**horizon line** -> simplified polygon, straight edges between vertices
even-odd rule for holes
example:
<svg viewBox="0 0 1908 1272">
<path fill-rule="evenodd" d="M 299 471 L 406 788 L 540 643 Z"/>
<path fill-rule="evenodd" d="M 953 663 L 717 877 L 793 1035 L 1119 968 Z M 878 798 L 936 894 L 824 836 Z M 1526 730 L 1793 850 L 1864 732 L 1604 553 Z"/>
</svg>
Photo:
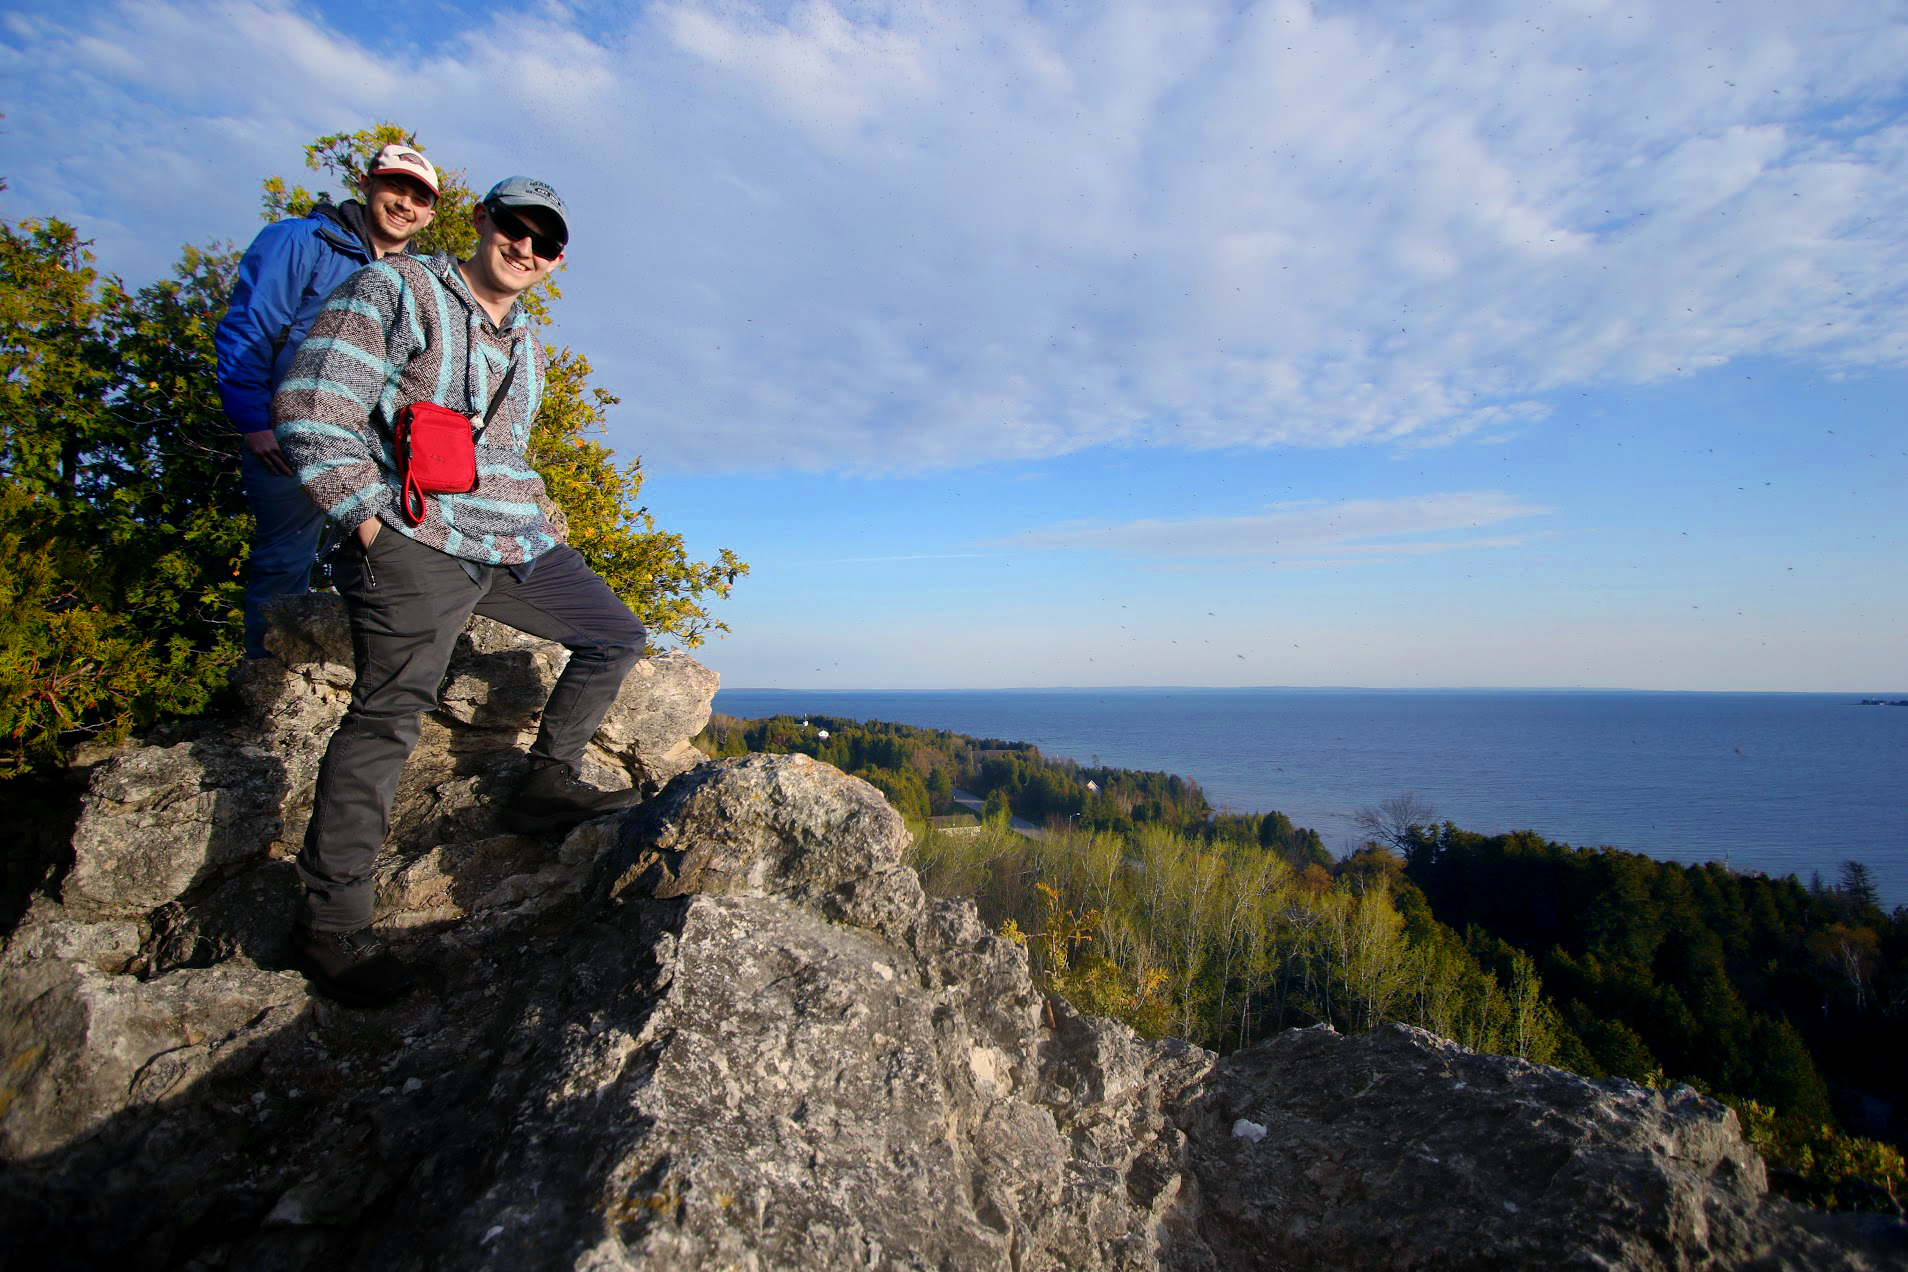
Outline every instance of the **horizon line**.
<svg viewBox="0 0 1908 1272">
<path fill-rule="evenodd" d="M 1892 699 L 1908 701 L 1908 691 L 1825 689 L 1668 689 L 1564 685 L 1516 686 L 1435 685 L 1427 686 L 1345 685 L 1119 685 L 1115 686 L 1061 685 L 1035 686 L 872 688 L 823 687 L 721 686 L 716 692 L 794 694 L 1031 693 L 1143 692 L 1245 692 L 1274 690 L 1284 692 L 1355 692 L 1410 693 L 1439 692 L 1528 693 L 1739 694 L 1774 694 Z"/>
</svg>

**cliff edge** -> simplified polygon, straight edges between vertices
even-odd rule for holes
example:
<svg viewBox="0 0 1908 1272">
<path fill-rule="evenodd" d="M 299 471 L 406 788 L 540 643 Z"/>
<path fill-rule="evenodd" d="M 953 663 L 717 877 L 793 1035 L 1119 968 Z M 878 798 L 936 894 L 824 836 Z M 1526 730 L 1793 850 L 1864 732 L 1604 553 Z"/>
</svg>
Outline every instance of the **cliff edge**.
<svg viewBox="0 0 1908 1272">
<path fill-rule="evenodd" d="M 96 754 L 68 870 L 17 926 L 0 957 L 0 1266 L 175 1268 L 845 1268 L 1908 1267 L 1901 1226 L 1816 1215 L 1775 1199 L 1731 1112 L 1685 1089 L 1665 1093 L 1473 1053 L 1399 1025 L 1358 1037 L 1294 1030 L 1226 1058 L 1079 1015 L 1034 988 L 1023 949 L 986 931 L 969 902 L 928 898 L 905 863 L 907 830 L 874 788 L 800 755 L 701 763 L 687 742 L 706 720 L 716 677 L 680 653 L 644 662 L 591 747 L 591 780 L 654 791 L 641 806 L 547 842 L 503 833 L 491 796 L 508 788 L 562 651 L 480 623 L 465 640 L 404 783 L 379 881 L 379 923 L 431 970 L 424 993 L 376 1012 L 316 1000 L 278 960 L 295 899 L 290 867 L 319 753 L 343 704 L 350 650 L 331 597 L 281 608 L 271 641 L 285 663 L 247 685 L 248 718 Z"/>
</svg>

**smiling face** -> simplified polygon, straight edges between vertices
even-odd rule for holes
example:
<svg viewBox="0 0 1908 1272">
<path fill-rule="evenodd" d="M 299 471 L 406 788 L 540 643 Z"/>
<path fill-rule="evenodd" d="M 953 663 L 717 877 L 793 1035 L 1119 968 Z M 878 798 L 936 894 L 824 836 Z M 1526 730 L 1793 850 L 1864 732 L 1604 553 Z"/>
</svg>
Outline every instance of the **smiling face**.
<svg viewBox="0 0 1908 1272">
<path fill-rule="evenodd" d="M 494 220 L 485 206 L 480 203 L 472 211 L 479 237 L 476 249 L 464 268 L 474 291 L 514 298 L 544 279 L 564 257 L 560 251 L 554 258 L 539 257 L 533 247 L 533 238 L 557 233 L 561 226 L 552 214 L 542 208 L 510 208 L 506 212 L 529 229 L 530 233 L 513 239 Z"/>
<path fill-rule="evenodd" d="M 421 181 L 402 175 L 382 174 L 365 177 L 362 185 L 367 227 L 374 243 L 382 253 L 400 251 L 414 237 L 430 224 L 435 215 L 436 197 Z"/>
</svg>

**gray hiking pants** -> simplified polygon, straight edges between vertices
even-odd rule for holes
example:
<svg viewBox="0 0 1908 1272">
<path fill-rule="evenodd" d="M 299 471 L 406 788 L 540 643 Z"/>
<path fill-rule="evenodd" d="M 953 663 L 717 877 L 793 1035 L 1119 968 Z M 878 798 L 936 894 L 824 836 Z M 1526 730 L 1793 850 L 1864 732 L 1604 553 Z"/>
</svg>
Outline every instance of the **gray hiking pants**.
<svg viewBox="0 0 1908 1272">
<path fill-rule="evenodd" d="M 646 628 L 570 546 L 561 544 L 538 559 L 528 577 L 520 580 L 506 567 L 479 567 L 477 580 L 454 558 L 384 526 L 366 551 L 352 535 L 342 547 L 336 583 L 347 604 L 357 668 L 351 702 L 330 741 L 317 778 L 313 809 L 297 868 L 306 890 L 301 920 L 315 930 L 351 931 L 371 922 L 374 897 L 373 866 L 388 831 L 390 810 L 402 768 L 419 737 L 421 712 L 434 708 L 455 642 L 474 612 L 567 647 L 571 657 L 546 703 L 531 758 L 565 763 L 573 770 L 645 644 Z"/>
</svg>

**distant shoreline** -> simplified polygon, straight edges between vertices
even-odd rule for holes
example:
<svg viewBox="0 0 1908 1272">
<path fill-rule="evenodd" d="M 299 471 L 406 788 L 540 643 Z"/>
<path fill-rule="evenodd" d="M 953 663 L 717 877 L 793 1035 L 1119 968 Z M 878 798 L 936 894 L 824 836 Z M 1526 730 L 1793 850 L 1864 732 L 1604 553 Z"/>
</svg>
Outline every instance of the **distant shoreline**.
<svg viewBox="0 0 1908 1272">
<path fill-rule="evenodd" d="M 1607 845 L 1683 863 L 1711 860 L 1775 876 L 1831 873 L 1853 852 L 1875 869 L 1889 905 L 1908 903 L 1908 712 L 1854 708 L 1882 694 L 1686 691 L 1134 689 L 880 691 L 719 690 L 713 709 L 735 717 L 813 714 L 889 722 L 1031 743 L 1049 757 L 1134 770 L 1176 773 L 1198 782 L 1216 808 L 1233 812 L 1278 810 L 1338 851 L 1357 844 L 1356 810 L 1407 791 L 1431 803 L 1442 818 L 1484 835 L 1527 829 L 1579 846 Z"/>
<path fill-rule="evenodd" d="M 1908 692 L 1872 696 L 1854 691 L 1834 690 L 1669 689 L 1575 687 L 1353 686 L 1302 686 L 1268 685 L 1242 686 L 1142 685 L 1107 687 L 1087 686 L 869 689 L 849 688 L 784 688 L 724 685 L 721 691 L 736 694 L 898 696 L 981 694 L 1107 694 L 1162 693 L 1214 694 L 1266 693 L 1321 694 L 1344 693 L 1394 694 L 1496 694 L 1513 695 L 1548 694 L 1599 695 L 1849 697 L 1849 705 L 1908 706 Z"/>
</svg>

